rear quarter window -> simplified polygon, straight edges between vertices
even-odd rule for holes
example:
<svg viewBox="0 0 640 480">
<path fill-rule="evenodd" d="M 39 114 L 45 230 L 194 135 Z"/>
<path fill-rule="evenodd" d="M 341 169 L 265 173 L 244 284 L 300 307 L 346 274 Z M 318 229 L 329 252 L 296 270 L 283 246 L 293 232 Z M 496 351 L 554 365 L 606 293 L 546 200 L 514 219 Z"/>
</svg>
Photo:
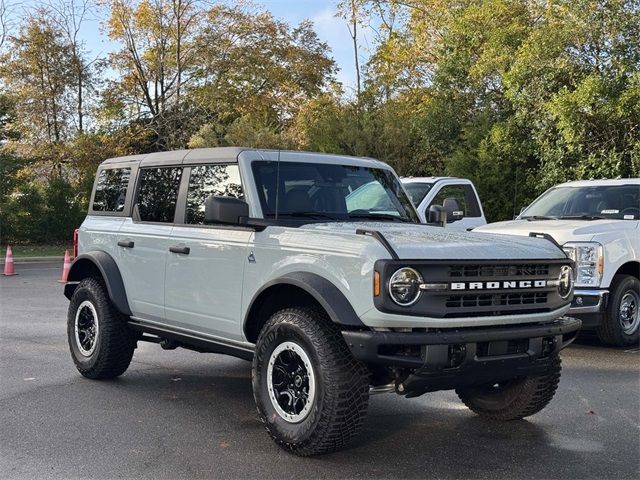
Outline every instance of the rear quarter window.
<svg viewBox="0 0 640 480">
<path fill-rule="evenodd" d="M 110 169 L 104 169 L 99 172 L 92 206 L 92 210 L 96 212 L 123 212 L 128 192 L 128 187 L 131 174 L 131 168 L 112 168 Z"/>
</svg>

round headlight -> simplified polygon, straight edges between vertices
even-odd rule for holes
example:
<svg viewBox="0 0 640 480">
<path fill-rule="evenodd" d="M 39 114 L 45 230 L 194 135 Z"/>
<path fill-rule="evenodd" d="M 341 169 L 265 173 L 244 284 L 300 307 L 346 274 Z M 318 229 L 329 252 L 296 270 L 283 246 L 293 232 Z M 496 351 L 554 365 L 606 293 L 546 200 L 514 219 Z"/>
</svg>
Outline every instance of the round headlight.
<svg viewBox="0 0 640 480">
<path fill-rule="evenodd" d="M 423 280 L 420 274 L 412 268 L 405 267 L 396 271 L 391 278 L 389 282 L 389 293 L 393 301 L 400 306 L 409 306 L 415 303 L 419 298 L 421 293 L 420 286 Z"/>
<path fill-rule="evenodd" d="M 571 294 L 573 286 L 573 270 L 570 266 L 566 265 L 561 267 L 560 274 L 558 280 L 558 291 L 559 295 L 563 298 L 567 298 Z"/>
</svg>

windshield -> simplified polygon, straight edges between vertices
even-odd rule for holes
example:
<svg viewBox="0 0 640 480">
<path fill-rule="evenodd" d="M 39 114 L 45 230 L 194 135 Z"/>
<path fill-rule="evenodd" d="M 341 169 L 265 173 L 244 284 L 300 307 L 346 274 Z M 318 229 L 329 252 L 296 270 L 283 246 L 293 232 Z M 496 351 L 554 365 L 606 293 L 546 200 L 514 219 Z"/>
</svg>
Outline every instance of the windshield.
<svg viewBox="0 0 640 480">
<path fill-rule="evenodd" d="M 519 216 L 523 219 L 542 219 L 571 218 L 589 220 L 604 218 L 632 220 L 640 218 L 640 185 L 618 185 L 614 186 L 562 187 L 552 188 L 535 201 Z"/>
<path fill-rule="evenodd" d="M 432 183 L 412 182 L 408 183 L 403 183 L 405 189 L 414 205 L 417 206 L 421 203 L 433 185 Z"/>
<path fill-rule="evenodd" d="M 399 181 L 391 171 L 383 169 L 320 163 L 253 161 L 252 168 L 265 219 L 277 216 L 315 218 L 323 221 L 332 220 L 377 220 L 419 222 L 414 208 L 402 189 Z"/>
</svg>

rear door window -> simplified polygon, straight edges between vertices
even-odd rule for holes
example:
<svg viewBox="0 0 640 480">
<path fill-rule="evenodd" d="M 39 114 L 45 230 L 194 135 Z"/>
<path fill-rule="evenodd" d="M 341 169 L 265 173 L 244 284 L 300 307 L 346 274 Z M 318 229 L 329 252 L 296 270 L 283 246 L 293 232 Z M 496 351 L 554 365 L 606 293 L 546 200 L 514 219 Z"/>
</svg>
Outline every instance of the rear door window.
<svg viewBox="0 0 640 480">
<path fill-rule="evenodd" d="M 92 206 L 92 210 L 98 212 L 123 212 L 127 195 L 127 190 L 131 173 L 131 168 L 112 168 L 110 169 L 104 169 L 99 172 Z"/>
<path fill-rule="evenodd" d="M 140 184 L 136 203 L 139 215 L 141 221 L 152 222 L 173 223 L 174 219 L 179 188 L 182 175 L 182 168 L 178 167 L 165 167 L 161 168 L 145 168 L 140 171 Z"/>
<path fill-rule="evenodd" d="M 241 184 L 239 169 L 237 164 L 232 164 L 228 165 L 204 165 L 191 167 L 187 197 L 187 206 L 185 223 L 190 224 L 196 224 L 200 225 L 204 223 L 205 200 L 210 196 L 222 196 L 239 198 L 243 198 L 243 192 Z"/>
</svg>

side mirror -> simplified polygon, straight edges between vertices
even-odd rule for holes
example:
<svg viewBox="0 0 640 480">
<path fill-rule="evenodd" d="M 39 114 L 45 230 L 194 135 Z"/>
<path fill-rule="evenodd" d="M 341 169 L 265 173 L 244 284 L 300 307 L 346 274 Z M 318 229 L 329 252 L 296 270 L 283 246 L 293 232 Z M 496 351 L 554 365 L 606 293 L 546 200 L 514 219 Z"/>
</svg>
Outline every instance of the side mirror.
<svg viewBox="0 0 640 480">
<path fill-rule="evenodd" d="M 431 205 L 428 212 L 427 223 L 429 224 L 441 226 L 443 227 L 446 226 L 447 218 L 447 213 L 443 206 L 436 205 Z"/>
<path fill-rule="evenodd" d="M 464 217 L 464 212 L 460 204 L 456 198 L 452 197 L 444 198 L 443 207 L 447 214 L 447 222 L 451 223 L 460 220 Z"/>
<path fill-rule="evenodd" d="M 228 224 L 237 225 L 246 220 L 249 215 L 249 207 L 247 203 L 234 197 L 209 196 L 205 201 L 205 207 L 204 224 Z"/>
</svg>

